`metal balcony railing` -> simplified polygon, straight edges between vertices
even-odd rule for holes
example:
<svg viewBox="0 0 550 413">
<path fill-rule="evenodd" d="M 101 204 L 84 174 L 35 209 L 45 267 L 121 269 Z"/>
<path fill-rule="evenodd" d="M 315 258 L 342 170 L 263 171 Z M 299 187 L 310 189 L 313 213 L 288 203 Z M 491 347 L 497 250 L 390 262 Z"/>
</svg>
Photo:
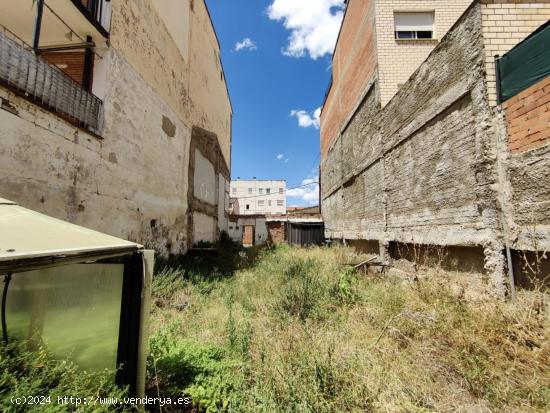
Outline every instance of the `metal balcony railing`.
<svg viewBox="0 0 550 413">
<path fill-rule="evenodd" d="M 88 130 L 96 134 L 101 134 L 103 119 L 103 102 L 98 98 L 84 89 L 76 82 L 56 67 L 43 60 L 33 52 L 32 48 L 10 31 L 0 25 L 0 83 L 29 100 L 57 114 L 61 117 L 80 127 Z"/>
</svg>

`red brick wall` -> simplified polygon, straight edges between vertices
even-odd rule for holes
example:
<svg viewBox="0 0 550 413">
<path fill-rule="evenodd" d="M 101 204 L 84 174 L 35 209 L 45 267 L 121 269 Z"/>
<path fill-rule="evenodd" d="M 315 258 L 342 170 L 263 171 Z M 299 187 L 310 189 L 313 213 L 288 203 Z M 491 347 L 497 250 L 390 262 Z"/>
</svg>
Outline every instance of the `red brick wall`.
<svg viewBox="0 0 550 413">
<path fill-rule="evenodd" d="M 285 241 L 285 224 L 282 222 L 267 222 L 268 236 L 268 242 L 270 243 L 277 244 Z"/>
<path fill-rule="evenodd" d="M 84 67 L 84 52 L 43 52 L 40 56 L 51 64 L 57 66 L 61 70 L 68 75 L 75 81 L 80 84 L 82 84 L 82 80 Z"/>
<path fill-rule="evenodd" d="M 507 123 L 508 135 L 508 147 L 511 152 L 523 152 L 543 146 L 550 143 L 550 76 L 503 103 Z"/>
<path fill-rule="evenodd" d="M 374 73 L 375 67 L 375 53 L 374 0 L 350 0 L 332 62 L 332 85 L 326 99 L 321 116 L 321 153 L 324 158 L 332 141 L 336 136 L 346 120 L 350 115 L 362 93 Z"/>
</svg>

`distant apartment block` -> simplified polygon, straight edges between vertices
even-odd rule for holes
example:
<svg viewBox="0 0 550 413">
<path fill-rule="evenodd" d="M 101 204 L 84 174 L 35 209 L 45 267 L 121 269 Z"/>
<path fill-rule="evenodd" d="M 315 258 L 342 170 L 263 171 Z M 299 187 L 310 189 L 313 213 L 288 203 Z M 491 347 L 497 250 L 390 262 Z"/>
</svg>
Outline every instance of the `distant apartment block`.
<svg viewBox="0 0 550 413">
<path fill-rule="evenodd" d="M 236 180 L 231 182 L 230 187 L 230 197 L 236 199 L 237 210 L 232 213 L 239 215 L 252 215 L 259 214 L 263 215 L 278 214 L 286 214 L 286 181 L 282 180 L 254 180 Z"/>
</svg>

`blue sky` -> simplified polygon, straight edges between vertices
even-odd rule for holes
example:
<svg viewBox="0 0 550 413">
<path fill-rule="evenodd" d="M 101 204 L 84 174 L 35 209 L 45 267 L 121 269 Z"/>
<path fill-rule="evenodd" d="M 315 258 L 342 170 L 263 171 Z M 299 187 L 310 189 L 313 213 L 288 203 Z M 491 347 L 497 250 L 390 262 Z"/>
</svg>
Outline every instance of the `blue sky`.
<svg viewBox="0 0 550 413">
<path fill-rule="evenodd" d="M 330 60 L 342 14 L 343 0 L 206 0 L 221 46 L 221 55 L 234 113 L 233 120 L 232 178 L 285 179 L 289 188 L 316 180 L 319 161 L 319 130 L 315 112 L 322 104 L 330 79 Z M 317 204 L 317 187 L 313 184 L 287 193 L 289 205 Z"/>
</svg>

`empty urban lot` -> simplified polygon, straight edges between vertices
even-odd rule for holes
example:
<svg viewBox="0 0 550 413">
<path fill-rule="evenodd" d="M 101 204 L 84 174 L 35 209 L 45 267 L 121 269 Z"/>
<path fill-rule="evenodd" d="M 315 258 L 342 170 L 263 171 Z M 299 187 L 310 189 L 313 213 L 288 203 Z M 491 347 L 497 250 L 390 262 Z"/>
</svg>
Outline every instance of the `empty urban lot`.
<svg viewBox="0 0 550 413">
<path fill-rule="evenodd" d="M 465 300 L 460 290 L 451 289 L 453 273 L 420 269 L 417 281 L 357 272 L 348 264 L 361 261 L 362 257 L 344 247 L 300 249 L 282 245 L 272 249 L 243 251 L 225 247 L 223 255 L 216 258 L 188 258 L 183 268 L 166 268 L 154 278 L 154 297 L 148 391 L 150 395 L 176 396 L 183 393 L 190 396 L 197 411 L 380 412 L 461 412 L 547 411 L 550 407 L 550 325 L 546 295 L 539 291 L 520 291 L 516 303 L 485 298 L 478 301 Z"/>
</svg>

